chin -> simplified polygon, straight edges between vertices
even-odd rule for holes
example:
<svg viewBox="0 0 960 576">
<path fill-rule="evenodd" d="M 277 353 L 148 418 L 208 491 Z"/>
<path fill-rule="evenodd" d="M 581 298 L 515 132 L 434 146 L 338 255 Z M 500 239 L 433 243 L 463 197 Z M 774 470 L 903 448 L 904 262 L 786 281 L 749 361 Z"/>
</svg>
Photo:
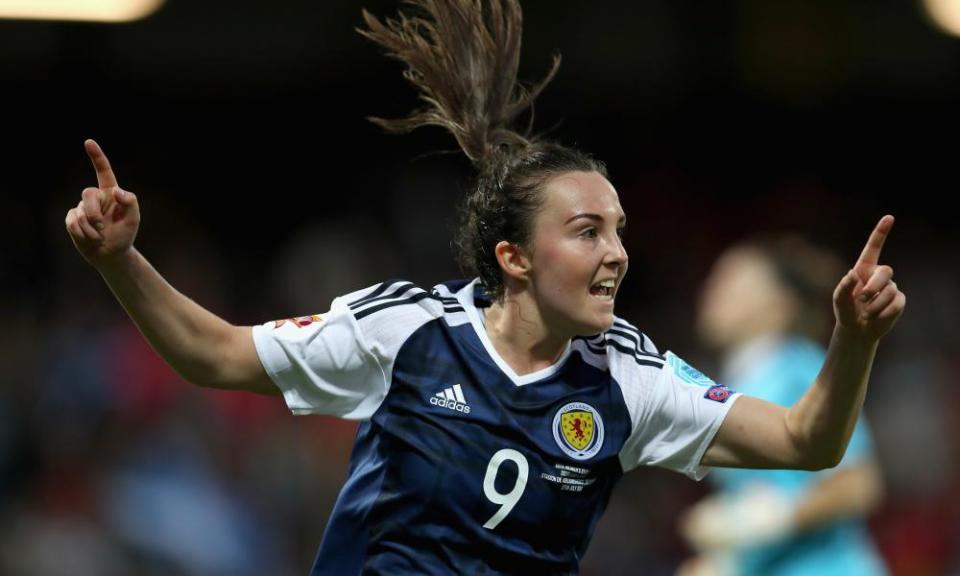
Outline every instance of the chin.
<svg viewBox="0 0 960 576">
<path fill-rule="evenodd" d="M 577 335 L 584 336 L 591 336 L 608 330 L 614 325 L 614 316 L 612 312 L 598 317 L 592 318 L 581 323 L 577 330 Z"/>
</svg>

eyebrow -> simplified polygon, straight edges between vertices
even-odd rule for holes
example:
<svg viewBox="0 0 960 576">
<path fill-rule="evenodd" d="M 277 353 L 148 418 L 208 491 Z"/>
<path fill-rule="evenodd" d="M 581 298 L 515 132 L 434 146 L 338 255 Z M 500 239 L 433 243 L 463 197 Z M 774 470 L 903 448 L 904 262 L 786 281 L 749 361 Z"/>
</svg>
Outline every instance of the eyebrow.
<svg viewBox="0 0 960 576">
<path fill-rule="evenodd" d="M 592 213 L 580 213 L 570 218 L 564 223 L 565 225 L 579 219 L 587 219 L 596 221 L 603 222 L 603 217 L 598 214 Z M 622 214 L 618 220 L 618 224 L 624 225 L 626 221 L 626 216 Z"/>
</svg>

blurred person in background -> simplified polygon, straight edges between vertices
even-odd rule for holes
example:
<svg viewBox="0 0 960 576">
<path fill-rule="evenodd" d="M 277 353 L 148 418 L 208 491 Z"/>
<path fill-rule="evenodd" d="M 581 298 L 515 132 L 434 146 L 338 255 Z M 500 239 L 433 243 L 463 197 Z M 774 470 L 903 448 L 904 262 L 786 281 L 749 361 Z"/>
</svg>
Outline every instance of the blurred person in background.
<svg viewBox="0 0 960 576">
<path fill-rule="evenodd" d="M 99 180 L 66 215 L 65 226 L 80 254 L 96 268 L 150 343 L 184 378 L 199 385 L 282 396 L 294 414 L 329 414 L 361 422 L 345 483 L 322 542 L 312 574 L 576 573 L 596 524 L 623 473 L 641 466 L 660 466 L 700 479 L 711 466 L 825 468 L 840 461 L 860 408 L 878 343 L 904 312 L 905 297 L 892 280 L 893 270 L 878 260 L 894 221 L 889 215 L 879 220 L 854 268 L 840 278 L 833 299 L 837 320 L 828 358 L 810 391 L 789 409 L 729 391 L 669 352 L 661 355 L 643 332 L 613 314 L 616 293 L 627 270 L 627 255 L 621 240 L 626 218 L 603 164 L 578 150 L 515 130 L 512 125 L 557 70 L 557 59 L 546 80 L 531 89 L 517 84 L 521 19 L 516 0 L 414 0 L 410 12 L 384 24 L 366 12 L 367 35 L 409 66 L 406 75 L 420 90 L 427 107 L 403 119 L 377 122 L 397 132 L 435 124 L 450 130 L 477 170 L 476 186 L 466 200 L 458 247 L 470 279 L 441 283 L 429 291 L 404 281 L 388 281 L 336 298 L 327 313 L 278 320 L 251 327 L 231 325 L 173 289 L 133 245 L 141 221 L 137 196 L 120 188 L 105 154 L 93 140 L 84 143 Z"/>
<path fill-rule="evenodd" d="M 816 472 L 777 470 L 718 469 L 710 478 L 717 491 L 690 509 L 681 520 L 681 532 L 698 556 L 682 565 L 681 576 L 832 576 L 873 576 L 887 573 L 872 543 L 865 520 L 882 503 L 883 483 L 865 418 L 859 418 L 842 462 L 834 469 Z M 826 303 L 836 278 L 843 273 L 839 258 L 797 236 L 779 236 L 744 242 L 727 249 L 717 260 L 703 288 L 697 319 L 697 331 L 704 343 L 722 353 L 721 381 L 742 393 L 785 406 L 794 404 L 804 394 L 824 363 L 825 351 L 818 342 L 829 336 L 831 316 Z"/>
</svg>

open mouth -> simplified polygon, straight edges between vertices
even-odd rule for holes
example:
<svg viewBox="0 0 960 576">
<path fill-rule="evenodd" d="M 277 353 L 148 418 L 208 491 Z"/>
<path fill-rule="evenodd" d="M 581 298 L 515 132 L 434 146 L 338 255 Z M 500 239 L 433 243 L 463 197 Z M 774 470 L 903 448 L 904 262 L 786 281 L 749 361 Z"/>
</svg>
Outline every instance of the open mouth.
<svg viewBox="0 0 960 576">
<path fill-rule="evenodd" d="M 612 299 L 613 297 L 615 286 L 615 281 L 611 279 L 591 285 L 590 292 L 592 296 L 603 299 Z"/>
</svg>

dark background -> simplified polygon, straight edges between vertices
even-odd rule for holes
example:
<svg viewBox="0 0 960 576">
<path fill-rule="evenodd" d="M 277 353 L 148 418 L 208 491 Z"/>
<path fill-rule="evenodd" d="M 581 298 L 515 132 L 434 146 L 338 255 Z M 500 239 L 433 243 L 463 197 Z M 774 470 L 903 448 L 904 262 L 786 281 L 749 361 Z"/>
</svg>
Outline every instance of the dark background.
<svg viewBox="0 0 960 576">
<path fill-rule="evenodd" d="M 351 2 L 168 1 L 153 17 L 125 25 L 0 20 L 3 190 L 0 265 L 4 329 L 0 399 L 0 572 L 15 574 L 186 574 L 305 573 L 344 475 L 353 425 L 320 418 L 294 419 L 275 400 L 197 390 L 182 382 L 148 349 L 98 276 L 76 253 L 63 226 L 64 215 L 96 181 L 81 143 L 95 137 L 110 157 L 121 186 L 138 194 L 144 216 L 136 246 L 177 289 L 236 324 L 325 311 L 332 296 L 391 277 L 406 277 L 426 285 L 459 275 L 451 253 L 456 207 L 469 186 L 470 168 L 446 133 L 429 129 L 404 136 L 385 135 L 365 116 L 401 117 L 418 103 L 398 64 L 356 33 L 361 6 Z M 738 239 L 768 231 L 796 231 L 854 261 L 876 220 L 890 212 L 898 220 L 883 255 L 911 300 L 907 314 L 881 348 L 867 405 L 888 483 L 888 502 L 871 522 L 878 544 L 896 574 L 939 574 L 957 570 L 957 425 L 960 348 L 957 337 L 960 238 L 955 220 L 960 41 L 934 29 L 916 2 L 877 1 L 568 2 L 526 1 L 522 79 L 542 78 L 555 52 L 564 56 L 559 74 L 536 103 L 537 127 L 606 161 L 628 217 L 629 274 L 619 299 L 617 313 L 709 373 L 717 361 L 692 335 L 697 289 L 719 251 Z M 584 574 L 670 573 L 687 552 L 674 532 L 677 513 L 706 489 L 676 475 L 645 469 L 624 479 L 584 564 Z M 394 14 L 397 3 L 373 0 L 362 5 L 379 15 Z"/>
</svg>

